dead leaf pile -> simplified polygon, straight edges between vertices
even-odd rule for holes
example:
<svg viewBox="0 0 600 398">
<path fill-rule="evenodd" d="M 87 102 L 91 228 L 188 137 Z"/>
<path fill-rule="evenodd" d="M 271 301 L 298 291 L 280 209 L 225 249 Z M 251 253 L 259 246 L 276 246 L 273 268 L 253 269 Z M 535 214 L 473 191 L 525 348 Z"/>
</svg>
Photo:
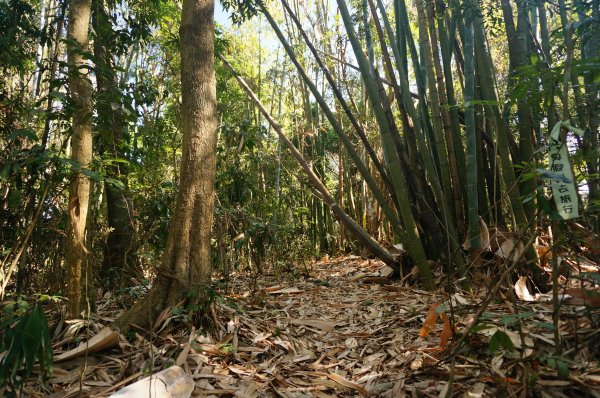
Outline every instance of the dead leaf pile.
<svg viewBox="0 0 600 398">
<path fill-rule="evenodd" d="M 489 305 L 463 346 L 452 356 L 454 336 L 469 329 L 484 295 L 476 296 L 460 291 L 445 296 L 403 286 L 399 282 L 361 283 L 363 278 L 385 278 L 388 273 L 380 262 L 352 256 L 315 262 L 308 278 L 287 280 L 273 276 L 261 278 L 258 292 L 250 292 L 249 287 L 255 285 L 245 276 L 234 278 L 215 303 L 214 324 L 210 331 L 189 329 L 175 310 L 164 314 L 155 327 L 155 335 L 120 336 L 117 347 L 95 353 L 90 349 L 75 357 L 64 356 L 65 347 L 74 348 L 73 339 L 83 340 L 101 331 L 118 313 L 118 301 L 107 297 L 99 306 L 99 315 L 76 326 L 63 324 L 55 332 L 56 354 L 67 358 L 56 363 L 53 378 L 44 385 L 31 381 L 24 392 L 30 396 L 106 396 L 139 379 L 174 365 L 180 366 L 194 381 L 193 397 L 385 397 L 438 397 L 450 392 L 450 396 L 490 397 L 499 395 L 528 396 L 543 390 L 549 396 L 600 396 L 600 335 L 598 311 L 588 306 L 564 303 L 559 327 L 568 351 L 555 356 L 551 302 L 535 299 L 526 289 L 524 282 L 516 283 L 516 294 L 523 300 L 508 300 L 504 293 Z M 115 338 L 111 332 L 102 332 L 106 338 Z"/>
</svg>

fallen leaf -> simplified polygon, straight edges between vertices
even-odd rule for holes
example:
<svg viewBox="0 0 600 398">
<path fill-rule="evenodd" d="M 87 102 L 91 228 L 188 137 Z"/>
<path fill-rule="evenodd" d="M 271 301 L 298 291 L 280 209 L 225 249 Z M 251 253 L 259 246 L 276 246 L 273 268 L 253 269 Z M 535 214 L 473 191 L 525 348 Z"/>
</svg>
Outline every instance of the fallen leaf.
<svg viewBox="0 0 600 398">
<path fill-rule="evenodd" d="M 81 343 L 78 347 L 54 357 L 54 361 L 58 362 L 84 355 L 86 354 L 90 354 L 112 348 L 117 346 L 119 341 L 119 333 L 109 327 L 105 327 L 98 333 L 90 339 Z"/>
<path fill-rule="evenodd" d="M 331 321 L 318 320 L 304 319 L 291 319 L 290 322 L 297 325 L 303 325 L 313 327 L 321 330 L 325 332 L 331 332 L 337 324 Z"/>
<path fill-rule="evenodd" d="M 443 350 L 447 348 L 449 339 L 452 337 L 453 333 L 449 318 L 443 312 L 439 314 L 441 315 L 440 316 L 443 321 L 443 328 L 440 337 L 440 348 Z"/>
<path fill-rule="evenodd" d="M 302 290 L 295 286 L 291 286 L 293 287 L 282 288 L 277 290 L 271 291 L 269 291 L 269 294 L 295 294 L 304 292 L 304 290 Z"/>
<path fill-rule="evenodd" d="M 335 373 L 330 373 L 326 376 L 335 382 L 352 389 L 364 395 L 369 395 L 369 393 L 361 386 Z"/>
<path fill-rule="evenodd" d="M 173 366 L 162 371 L 138 381 L 110 395 L 109 398 L 143 398 L 147 397 L 156 398 L 189 398 L 194 388 L 194 382 L 179 366 Z"/>
<path fill-rule="evenodd" d="M 587 306 L 594 307 L 600 307 L 600 290 L 595 289 L 595 290 L 586 289 L 582 288 L 570 288 L 565 290 L 565 293 L 575 298 L 583 300 L 583 304 Z"/>
<path fill-rule="evenodd" d="M 438 313 L 436 312 L 436 308 L 441 304 L 438 300 L 431 305 L 429 309 L 422 327 L 419 333 L 420 338 L 424 339 L 428 336 L 435 325 L 438 317 Z"/>
</svg>

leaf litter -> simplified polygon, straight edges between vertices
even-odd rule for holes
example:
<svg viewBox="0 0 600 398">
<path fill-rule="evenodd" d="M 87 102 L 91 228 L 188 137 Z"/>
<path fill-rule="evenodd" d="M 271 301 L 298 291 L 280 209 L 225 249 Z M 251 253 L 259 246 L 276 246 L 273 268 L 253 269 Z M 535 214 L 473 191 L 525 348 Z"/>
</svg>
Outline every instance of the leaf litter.
<svg viewBox="0 0 600 398">
<path fill-rule="evenodd" d="M 456 396 L 472 397 L 515 396 L 600 396 L 600 344 L 599 313 L 594 296 L 585 295 L 582 288 L 571 288 L 572 297 L 564 293 L 559 328 L 563 343 L 562 355 L 556 355 L 551 302 L 531 295 L 520 278 L 514 286 L 515 292 L 504 290 L 487 307 L 459 350 L 453 343 L 472 326 L 473 318 L 485 297 L 484 292 L 468 293 L 456 287 L 453 293 L 427 292 L 387 279 L 389 271 L 380 261 L 348 256 L 314 262 L 309 276 L 294 279 L 265 275 L 257 282 L 246 275 L 234 276 L 226 288 L 220 289 L 213 307 L 210 331 L 192 329 L 175 310 L 165 311 L 157 321 L 154 334 L 139 332 L 126 337 L 109 329 L 110 323 L 124 310 L 121 297 L 106 292 L 91 319 L 65 323 L 53 312 L 55 361 L 53 377 L 44 384 L 32 379 L 23 390 L 25 397 L 107 397 L 126 386 L 177 364 L 193 382 L 192 397 L 274 397 L 293 398 L 316 397 L 433 397 Z M 259 286 L 253 293 L 249 286 Z M 522 300 L 508 298 L 513 294 Z"/>
</svg>

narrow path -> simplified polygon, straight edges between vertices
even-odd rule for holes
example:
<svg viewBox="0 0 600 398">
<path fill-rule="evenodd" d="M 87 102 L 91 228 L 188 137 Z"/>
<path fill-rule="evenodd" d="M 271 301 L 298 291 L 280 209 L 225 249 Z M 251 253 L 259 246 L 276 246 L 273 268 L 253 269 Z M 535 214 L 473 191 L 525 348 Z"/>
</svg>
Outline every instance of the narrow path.
<svg viewBox="0 0 600 398">
<path fill-rule="evenodd" d="M 432 298 L 425 292 L 400 288 L 396 292 L 384 290 L 377 284 L 364 284 L 359 280 L 364 276 L 377 274 L 382 266 L 380 262 L 352 257 L 337 260 L 320 262 L 314 265 L 309 278 L 293 283 L 265 287 L 249 301 L 243 315 L 221 303 L 219 310 L 223 321 L 228 320 L 231 332 L 225 342 L 232 344 L 236 352 L 235 359 L 228 366 L 234 382 L 238 375 L 244 375 L 243 382 L 259 396 L 306 397 L 323 397 L 373 395 L 395 397 L 400 389 L 409 392 L 414 388 L 433 393 L 444 386 L 436 380 L 418 383 L 412 387 L 408 386 L 404 370 L 407 365 L 417 369 L 436 360 L 424 351 L 418 352 L 428 344 L 417 340 L 422 321 L 420 317 L 427 312 Z M 205 389 L 218 388 L 208 378 L 203 382 Z M 226 389 L 227 381 L 220 380 L 217 385 Z M 231 387 L 239 389 L 235 382 Z"/>
<path fill-rule="evenodd" d="M 450 375 L 454 374 L 452 396 L 487 397 L 498 396 L 532 396 L 543 391 L 551 396 L 600 396 L 600 380 L 598 330 L 595 326 L 600 318 L 598 309 L 582 307 L 582 302 L 564 303 L 561 309 L 561 334 L 567 352 L 564 359 L 551 357 L 553 351 L 552 306 L 547 302 L 527 302 L 506 299 L 507 290 L 491 305 L 480 321 L 481 328 L 468 339 L 469 344 L 456 357 L 454 367 L 441 347 L 444 333 L 452 334 L 449 322 L 445 325 L 436 308 L 454 320 L 457 332 L 464 331 L 483 298 L 460 292 L 451 295 L 433 294 L 390 282 L 377 276 L 386 272 L 383 263 L 354 256 L 316 262 L 304 276 L 261 276 L 258 282 L 246 276 L 235 277 L 228 287 L 228 294 L 218 292 L 213 318 L 215 327 L 211 334 L 183 327 L 187 312 L 175 308 L 164 313 L 155 324 L 155 335 L 149 340 L 139 335 L 122 337 L 119 348 L 58 363 L 52 378 L 44 387 L 34 381 L 28 385 L 25 396 L 46 396 L 65 398 L 78 396 L 105 397 L 127 384 L 175 364 L 181 366 L 195 381 L 194 397 L 257 397 L 310 398 L 369 396 L 374 397 L 444 397 Z M 99 314 L 85 326 L 82 322 L 66 324 L 55 335 L 56 347 L 74 338 L 83 340 L 98 332 L 123 310 L 121 298 L 107 293 L 98 306 Z M 492 336 L 499 331 L 505 336 L 497 350 L 490 351 Z M 570 373 L 561 379 L 556 372 L 561 365 Z M 420 337 L 424 323 L 429 327 L 428 336 Z"/>
</svg>

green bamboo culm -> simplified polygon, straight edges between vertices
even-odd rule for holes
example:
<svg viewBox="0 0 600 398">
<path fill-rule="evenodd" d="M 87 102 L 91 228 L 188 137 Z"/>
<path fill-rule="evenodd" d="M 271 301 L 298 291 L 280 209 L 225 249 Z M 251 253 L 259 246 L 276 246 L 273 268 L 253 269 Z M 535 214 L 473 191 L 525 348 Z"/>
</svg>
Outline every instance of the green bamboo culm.
<svg viewBox="0 0 600 398">
<path fill-rule="evenodd" d="M 298 71 L 301 77 L 314 96 L 333 129 L 343 143 L 349 155 L 367 184 L 389 222 L 400 239 L 405 239 L 405 232 L 400 224 L 400 221 L 397 215 L 390 207 L 387 203 L 384 195 L 379 188 L 375 180 L 355 149 L 352 143 L 345 133 L 325 100 L 314 83 L 310 79 L 298 61 L 292 48 L 289 44 L 278 26 L 264 5 L 262 7 L 262 12 L 278 37 L 288 55 Z"/>
<path fill-rule="evenodd" d="M 465 20 L 464 44 L 465 78 L 464 98 L 465 116 L 465 126 L 467 150 L 466 162 L 467 166 L 466 172 L 468 199 L 468 215 L 470 249 L 479 249 L 480 243 L 478 205 L 478 184 L 477 161 L 477 145 L 475 119 L 474 98 L 475 90 L 474 47 L 473 10 L 468 7 L 468 4 L 464 4 Z"/>
<path fill-rule="evenodd" d="M 437 203 L 443 216 L 443 221 L 451 252 L 459 254 L 454 257 L 456 269 L 462 278 L 466 273 L 463 258 L 459 253 L 460 249 L 457 240 L 457 235 L 454 221 L 449 219 L 449 212 L 447 204 L 435 167 L 432 153 L 426 143 L 423 131 L 423 126 L 415 108 L 410 94 L 408 81 L 401 58 L 401 54 L 396 50 L 397 46 L 382 0 L 377 0 L 377 7 L 380 11 L 388 39 L 389 39 L 399 73 L 400 79 L 400 88 L 403 105 L 412 121 L 415 132 L 415 137 L 421 154 L 421 158 L 425 169 Z M 377 18 L 375 7 L 373 7 L 373 13 L 375 18 Z M 423 99 L 420 92 L 419 99 Z"/>
<path fill-rule="evenodd" d="M 389 123 L 383 109 L 374 77 L 371 75 L 369 63 L 363 51 L 353 26 L 353 22 L 346 4 L 344 0 L 337 0 L 339 11 L 359 66 L 371 105 L 379 127 L 385 162 L 388 167 L 401 212 L 402 219 L 405 225 L 406 237 L 404 243 L 412 259 L 419 270 L 419 273 L 425 287 L 431 290 L 434 286 L 433 275 L 430 268 L 413 214 L 411 204 L 406 193 L 409 188 L 401 166 L 399 155 L 395 149 L 394 141 Z"/>
</svg>

